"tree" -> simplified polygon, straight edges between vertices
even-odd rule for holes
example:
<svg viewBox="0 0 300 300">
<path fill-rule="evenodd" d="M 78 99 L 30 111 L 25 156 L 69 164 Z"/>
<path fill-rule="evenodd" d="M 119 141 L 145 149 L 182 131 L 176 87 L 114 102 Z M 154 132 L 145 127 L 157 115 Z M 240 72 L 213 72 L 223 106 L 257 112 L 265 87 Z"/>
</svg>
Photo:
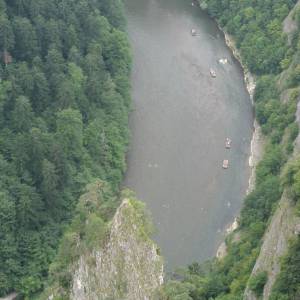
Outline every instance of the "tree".
<svg viewBox="0 0 300 300">
<path fill-rule="evenodd" d="M 101 9 L 102 1 L 79 0 L 50 1 L 42 0 L 0 0 L 0 57 L 5 50 L 14 57 L 9 65 L 0 64 L 0 210 L 0 296 L 14 289 L 22 296 L 30 299 L 42 288 L 48 274 L 48 268 L 55 255 L 65 226 L 70 223 L 78 200 L 86 184 L 96 177 L 111 178 L 108 189 L 119 186 L 124 165 L 121 151 L 125 151 L 128 137 L 126 133 L 129 97 L 129 74 L 114 67 L 114 77 L 103 58 L 103 49 L 110 49 L 110 45 L 117 36 L 113 31 L 120 31 L 121 45 L 126 43 L 126 36 L 110 22 L 122 17 L 122 12 L 114 9 L 119 5 L 118 1 L 107 3 L 105 11 Z M 109 220 L 116 208 L 116 199 L 111 193 L 105 200 L 100 212 L 93 216 L 87 230 L 86 237 L 91 245 L 94 241 L 93 230 Z M 116 64 L 123 66 L 121 55 Z M 66 276 L 61 276 L 63 282 L 67 284 Z M 118 157 L 114 160 L 111 156 L 115 152 Z M 124 107 L 125 97 L 128 106 Z M 106 133 L 110 127 L 114 128 Z"/>
<path fill-rule="evenodd" d="M 38 48 L 36 33 L 34 28 L 30 22 L 27 18 L 17 17 L 14 20 L 13 24 L 13 28 L 15 37 L 15 47 L 13 52 L 17 59 L 31 59 L 38 54 L 39 49 Z"/>
<path fill-rule="evenodd" d="M 3 191 L 3 189 L 0 193 L 0 295 L 3 295 L 8 292 L 13 288 L 14 282 L 14 273 L 18 271 L 19 266 L 17 264 L 14 260 L 17 254 L 17 250 L 15 236 L 15 232 L 17 224 L 16 213 L 15 207 L 13 199 L 9 194 L 8 191 Z"/>
<path fill-rule="evenodd" d="M 263 289 L 267 281 L 268 277 L 267 272 L 263 271 L 256 274 L 251 277 L 250 276 L 249 284 L 249 288 L 255 293 L 257 297 L 260 297 L 262 295 L 263 291 Z"/>
<path fill-rule="evenodd" d="M 188 283 L 183 283 L 176 281 L 169 281 L 162 291 L 160 297 L 160 299 L 165 300 L 193 300 L 193 299 L 190 295 L 190 294 L 195 288 L 192 284 Z"/>
<path fill-rule="evenodd" d="M 57 114 L 57 129 L 56 131 L 57 137 L 65 152 L 70 160 L 74 160 L 78 162 L 82 156 L 83 152 L 83 128 L 82 117 L 79 111 L 71 109 L 63 110 Z"/>
<path fill-rule="evenodd" d="M 15 106 L 13 112 L 12 110 L 11 122 L 12 128 L 17 132 L 24 132 L 29 131 L 30 127 L 31 129 L 33 119 L 33 115 L 30 102 L 27 97 L 21 96 L 16 99 L 16 101 Z"/>
<path fill-rule="evenodd" d="M 33 80 L 34 84 L 32 93 L 31 97 L 33 110 L 39 113 L 45 110 L 46 109 L 49 102 L 49 95 L 50 93 L 49 89 L 49 85 L 45 75 L 42 71 L 38 70 L 38 68 L 34 68 L 33 71 Z"/>
<path fill-rule="evenodd" d="M 121 1 L 117 0 L 101 0 L 103 1 L 99 2 L 100 10 L 103 11 L 107 18 L 114 27 L 120 28 L 124 28 L 125 22 L 125 21 L 123 13 L 123 6 L 122 8 L 123 3 Z"/>
<path fill-rule="evenodd" d="M 39 227 L 39 220 L 43 215 L 42 211 L 43 205 L 42 205 L 40 197 L 35 190 L 35 189 L 31 187 L 26 184 L 20 184 L 15 187 L 16 199 L 16 212 L 17 216 L 18 226 L 23 229 L 35 229 Z"/>
<path fill-rule="evenodd" d="M 47 202 L 49 208 L 50 207 L 51 209 L 51 206 L 56 199 L 55 198 L 57 197 L 58 177 L 56 173 L 56 170 L 54 165 L 46 159 L 44 159 L 42 163 L 42 180 L 41 187 L 43 195 Z"/>
<path fill-rule="evenodd" d="M 0 13 L 0 48 L 2 51 L 6 50 L 10 51 L 14 46 L 15 40 L 13 30 L 10 22 L 7 17 L 3 12 L 1 15 Z"/>
</svg>

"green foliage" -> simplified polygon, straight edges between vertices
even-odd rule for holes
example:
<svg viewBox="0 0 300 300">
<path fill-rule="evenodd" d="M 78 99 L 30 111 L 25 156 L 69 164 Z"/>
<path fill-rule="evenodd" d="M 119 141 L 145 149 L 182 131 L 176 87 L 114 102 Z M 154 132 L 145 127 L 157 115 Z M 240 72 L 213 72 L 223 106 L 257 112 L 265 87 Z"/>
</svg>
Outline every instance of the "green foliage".
<svg viewBox="0 0 300 300">
<path fill-rule="evenodd" d="M 128 140 L 128 113 L 130 108 L 129 83 L 129 75 L 131 62 L 130 51 L 124 28 L 123 8 L 120 0 L 93 0 L 23 1 L 0 0 L 0 52 L 8 51 L 12 58 L 12 63 L 5 65 L 2 59 L 0 65 L 1 78 L 0 87 L 0 244 L 0 296 L 14 290 L 31 299 L 33 294 L 41 290 L 48 275 L 48 268 L 56 253 L 59 241 L 66 225 L 70 223 L 79 199 L 88 183 L 94 182 L 96 178 L 107 181 L 112 191 L 117 192 L 125 167 L 125 156 Z M 105 224 L 115 209 L 116 204 L 112 195 L 101 207 L 102 215 L 92 213 L 84 235 L 90 248 L 99 240 L 93 234 L 94 227 L 101 228 L 98 235 L 101 240 L 105 232 Z M 70 232 L 63 243 L 61 252 L 75 250 L 74 237 Z M 68 259 L 73 256 L 68 252 Z"/>
<path fill-rule="evenodd" d="M 289 87 L 293 87 L 297 86 L 300 82 L 300 65 L 298 65 L 294 67 L 293 68 L 290 74 L 289 73 L 289 78 L 287 80 L 287 86 Z"/>
<path fill-rule="evenodd" d="M 281 264 L 281 269 L 279 274 L 276 279 L 275 283 L 273 287 L 272 292 L 270 299 L 273 300 L 298 299 L 300 296 L 300 250 L 300 240 L 299 236 L 295 236 L 290 242 L 287 252 L 282 259 Z M 300 200 L 300 160 L 298 156 L 288 162 L 288 163 L 285 167 L 281 177 L 282 177 L 282 182 L 287 191 L 289 196 L 293 199 L 295 206 L 295 212 L 299 217 L 300 208 L 299 210 Z"/>
<path fill-rule="evenodd" d="M 293 143 L 298 134 L 298 126 L 294 122 L 299 93 L 296 88 L 290 93 L 287 101 L 281 101 L 277 81 L 281 68 L 288 68 L 291 61 L 299 54 L 293 44 L 289 49 L 281 24 L 283 20 L 296 1 L 273 0 L 267 1 L 258 0 L 253 2 L 234 0 L 206 0 L 202 5 L 228 32 L 234 36 L 243 59 L 249 70 L 257 75 L 257 84 L 254 97 L 255 113 L 267 141 L 263 158 L 256 169 L 256 187 L 245 199 L 239 221 L 239 230 L 226 238 L 227 254 L 222 260 L 212 260 L 205 264 L 205 272 L 202 266 L 195 268 L 191 266 L 187 268 L 183 274 L 175 274 L 176 283 L 167 283 L 163 289 L 168 298 L 161 299 L 176 299 L 176 295 L 181 295 L 183 291 L 194 300 L 216 299 L 221 300 L 241 300 L 245 289 L 248 283 L 257 295 L 260 295 L 267 278 L 265 271 L 249 279 L 260 250 L 263 234 L 281 196 L 284 186 L 290 185 L 290 190 L 296 200 L 300 194 L 299 160 L 288 167 L 284 167 L 289 156 L 293 150 Z M 299 283 L 298 278 L 300 264 L 294 249 L 286 259 L 284 265 L 286 270 L 281 277 L 281 288 L 277 288 L 278 297 L 273 299 L 297 299 Z M 285 84 L 286 88 L 298 86 L 298 67 L 294 66 L 290 76 Z M 293 286 L 289 288 L 288 270 L 291 270 Z M 300 39 L 297 35 L 296 42 Z"/>
<path fill-rule="evenodd" d="M 210 272 L 197 272 L 194 275 L 190 267 L 186 272 L 181 281 L 182 284 L 191 283 L 196 287 L 193 291 L 188 294 L 194 299 L 241 299 L 259 252 L 261 244 L 261 240 L 269 220 L 282 194 L 282 188 L 281 183 L 285 181 L 280 177 L 281 171 L 287 159 L 287 145 L 294 142 L 298 131 L 294 124 L 295 104 L 295 98 L 292 96 L 284 109 L 278 109 L 281 105 L 277 97 L 276 104 L 271 103 L 261 110 L 266 117 L 264 124 L 269 129 L 265 131 L 270 137 L 263 158 L 256 168 L 256 187 L 245 199 L 243 207 L 241 211 L 239 223 L 240 227 L 238 240 L 234 242 L 234 237 L 230 236 L 227 239 L 227 256 L 221 261 L 211 261 Z M 271 95 L 276 98 L 276 90 L 274 93 L 274 85 L 268 85 L 270 78 L 264 77 L 262 81 L 259 85 L 255 97 L 255 103 L 264 103 L 265 99 Z M 297 167 L 286 170 L 289 175 L 283 177 L 293 181 L 298 171 Z M 254 288 L 258 294 L 264 278 L 259 278 L 252 284 L 258 284 Z M 289 133 L 287 139 L 283 139 L 285 132 Z M 274 137 L 274 132 L 279 132 L 276 139 Z M 278 120 L 284 120 L 274 122 L 272 115 Z"/>
<path fill-rule="evenodd" d="M 282 61 L 289 59 L 288 48 L 286 41 L 286 37 L 282 32 L 282 22 L 290 10 L 296 2 L 295 0 L 287 0 L 255 1 L 254 3 L 250 1 L 230 0 L 205 0 L 208 12 L 220 22 L 221 26 L 225 28 L 228 32 L 234 36 L 243 58 L 250 71 L 257 74 L 278 74 L 281 70 L 281 66 L 287 67 Z"/>
<path fill-rule="evenodd" d="M 94 268 L 96 261 L 95 254 L 107 251 L 107 245 L 112 242 L 110 239 L 110 230 L 112 226 L 112 218 L 115 213 L 117 206 L 120 208 L 118 211 L 122 219 L 122 232 L 128 227 L 134 229 L 135 238 L 143 239 L 143 241 L 152 243 L 149 235 L 152 234 L 152 224 L 145 208 L 145 204 L 137 200 L 133 192 L 129 190 L 123 190 L 120 195 L 123 202 L 121 207 L 117 197 L 113 193 L 109 184 L 100 180 L 97 180 L 87 185 L 85 192 L 80 198 L 77 204 L 72 222 L 67 228 L 60 243 L 58 253 L 50 267 L 50 274 L 45 291 L 34 299 L 39 300 L 43 300 L 54 294 L 55 299 L 69 299 L 70 290 L 74 272 L 78 270 L 78 261 L 82 256 L 88 267 Z M 126 282 L 118 279 L 118 290 L 122 298 L 126 289 Z M 123 268 L 121 264 L 118 268 Z M 121 274 L 117 273 L 117 277 Z"/>
<path fill-rule="evenodd" d="M 255 293 L 257 297 L 260 297 L 262 295 L 264 286 L 266 283 L 268 278 L 267 273 L 267 272 L 263 271 L 265 272 L 260 272 L 257 274 L 256 274 L 251 277 L 250 278 L 248 284 L 250 289 Z"/>
<path fill-rule="evenodd" d="M 96 181 L 88 185 L 85 192 L 80 198 L 77 204 L 74 216 L 72 222 L 65 233 L 60 243 L 58 253 L 54 261 L 50 267 L 50 285 L 57 282 L 63 289 L 68 290 L 70 286 L 70 282 L 72 278 L 73 264 L 85 251 L 92 251 L 95 247 L 100 248 L 105 240 L 108 225 L 106 224 L 112 216 L 113 211 L 117 205 L 117 201 L 113 194 L 109 185 L 97 179 Z M 112 207 L 113 209 L 109 211 L 108 207 Z"/>
<path fill-rule="evenodd" d="M 275 282 L 270 299 L 271 300 L 282 300 L 289 299 L 293 300 L 299 299 L 300 295 L 300 237 L 295 237 L 290 243 L 288 252 L 283 258 L 281 266 L 281 271 Z"/>
<path fill-rule="evenodd" d="M 164 290 L 161 292 L 160 299 L 165 300 L 190 300 L 194 299 L 189 295 L 194 291 L 195 287 L 192 284 L 188 283 L 180 283 L 177 281 L 169 281 Z"/>
</svg>

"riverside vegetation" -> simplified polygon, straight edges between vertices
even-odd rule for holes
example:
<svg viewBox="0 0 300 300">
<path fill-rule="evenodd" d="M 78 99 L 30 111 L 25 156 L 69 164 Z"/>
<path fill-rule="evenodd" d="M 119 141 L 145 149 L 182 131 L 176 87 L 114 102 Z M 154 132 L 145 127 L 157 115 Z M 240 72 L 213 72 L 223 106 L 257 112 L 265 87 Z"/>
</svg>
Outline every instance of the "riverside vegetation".
<svg viewBox="0 0 300 300">
<path fill-rule="evenodd" d="M 27 299 L 39 298 L 38 294 L 46 287 L 56 285 L 61 289 L 63 295 L 59 299 L 67 299 L 72 275 L 70 266 L 81 254 L 77 244 L 88 250 L 104 243 L 111 219 L 118 205 L 118 187 L 125 167 L 124 156 L 128 140 L 127 118 L 130 106 L 129 77 L 131 59 L 126 35 L 123 31 L 124 22 L 121 3 L 117 0 L 54 0 L 0 0 L 0 50 L 3 57 L 12 57 L 12 63 L 3 59 L 0 68 L 0 167 L 0 296 L 14 290 Z M 267 275 L 263 272 L 248 280 L 259 251 L 263 234 L 284 188 L 288 188 L 289 192 L 295 203 L 295 208 L 300 214 L 300 164 L 298 159 L 287 162 L 293 151 L 293 142 L 298 134 L 295 116 L 300 78 L 300 42 L 299 31 L 295 32 L 289 46 L 282 30 L 282 22 L 295 3 L 295 0 L 244 1 L 232 0 L 208 0 L 201 4 L 228 32 L 234 36 L 244 62 L 251 72 L 257 76 L 257 86 L 254 99 L 257 118 L 267 139 L 265 154 L 256 171 L 256 188 L 246 199 L 241 213 L 239 230 L 227 238 L 228 255 L 222 261 L 212 260 L 202 265 L 195 263 L 177 274 L 177 280 L 171 280 L 158 292 L 161 299 L 191 300 L 200 299 L 232 300 L 241 298 L 247 283 L 257 295 L 261 294 Z M 300 283 L 299 238 L 295 238 L 282 262 L 281 272 L 274 286 L 272 300 L 297 299 Z M 280 93 L 285 89 L 290 89 L 286 101 L 280 101 Z M 279 75 L 284 69 L 287 73 L 283 84 L 278 84 Z M 138 215 L 143 215 L 143 208 L 138 205 Z M 149 224 L 141 222 L 147 233 Z M 295 19 L 300 20 L 300 13 L 296 11 Z"/>
<path fill-rule="evenodd" d="M 177 300 L 202 300 L 207 299 L 230 300 L 242 300 L 246 285 L 260 298 L 267 279 L 267 272 L 261 272 L 250 278 L 251 273 L 257 257 L 259 253 L 263 235 L 284 189 L 288 190 L 291 197 L 294 201 L 296 214 L 300 214 L 300 158 L 291 158 L 294 146 L 294 141 L 298 134 L 298 126 L 295 121 L 295 114 L 299 95 L 300 75 L 300 31 L 296 30 L 293 34 L 289 44 L 282 28 L 282 23 L 297 1 L 275 0 L 242 1 L 236 0 L 207 0 L 200 2 L 201 7 L 207 10 L 235 40 L 245 65 L 256 77 L 257 83 L 254 98 L 256 116 L 266 140 L 265 153 L 256 170 L 256 187 L 246 198 L 240 215 L 238 231 L 231 234 L 226 239 L 228 254 L 221 260 L 214 259 L 203 264 L 194 263 L 183 270 L 179 270 L 172 280 L 165 285 L 161 291 L 160 299 Z M 271 300 L 291 300 L 300 298 L 300 238 L 296 236 L 291 242 L 287 253 L 281 262 L 281 271 L 273 287 Z M 300 26 L 300 11 L 298 8 L 292 17 Z M 283 100 L 281 96 L 283 91 L 288 91 Z"/>
<path fill-rule="evenodd" d="M 73 216 L 79 197 L 86 191 L 90 191 L 100 179 L 104 187 L 101 205 L 89 208 L 94 211 L 90 217 L 89 228 L 82 228 L 80 238 L 85 239 L 88 247 L 103 237 L 107 223 L 118 205 L 117 192 L 125 166 L 124 154 L 128 143 L 128 113 L 130 108 L 129 79 L 131 60 L 129 47 L 124 27 L 123 9 L 120 0 L 83 0 L 79 1 L 67 0 L 48 1 L 44 0 L 0 0 L 0 50 L 1 54 L 0 77 L 0 271 L 0 297 L 14 290 L 27 299 L 33 299 L 33 295 L 43 289 L 48 275 L 48 269 L 56 254 L 59 240 Z M 79 226 L 84 218 L 84 211 L 79 202 L 72 226 Z M 65 266 L 71 256 L 57 262 L 51 269 L 60 270 L 58 266 Z M 70 228 L 61 245 L 61 254 L 70 240 Z M 68 277 L 58 274 L 62 284 L 67 284 Z M 95 239 L 95 226 L 103 229 Z"/>
<path fill-rule="evenodd" d="M 72 222 L 64 234 L 56 257 L 49 270 L 50 275 L 44 292 L 33 299 L 40 300 L 65 300 L 69 299 L 80 300 L 95 299 L 99 300 L 118 299 L 126 300 L 137 299 L 152 299 L 153 294 L 160 286 L 163 279 L 163 262 L 157 247 L 150 238 L 153 232 L 153 228 L 150 218 L 144 208 L 145 204 L 136 200 L 134 194 L 128 190 L 123 190 L 121 194 L 122 202 L 113 216 L 111 212 L 111 202 L 114 197 L 107 183 L 97 180 L 88 186 L 85 194 L 80 197 Z"/>
</svg>

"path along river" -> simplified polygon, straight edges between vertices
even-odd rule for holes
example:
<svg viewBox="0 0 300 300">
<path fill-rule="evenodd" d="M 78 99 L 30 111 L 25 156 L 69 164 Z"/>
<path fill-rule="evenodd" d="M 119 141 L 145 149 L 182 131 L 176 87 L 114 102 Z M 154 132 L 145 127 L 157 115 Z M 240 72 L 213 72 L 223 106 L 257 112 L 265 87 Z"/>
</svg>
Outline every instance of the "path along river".
<svg viewBox="0 0 300 300">
<path fill-rule="evenodd" d="M 154 238 L 161 248 L 168 270 L 196 261 L 202 261 L 215 255 L 217 247 L 224 236 L 225 228 L 239 212 L 243 198 L 246 192 L 250 172 L 248 162 L 253 125 L 253 113 L 251 103 L 243 81 L 243 72 L 238 62 L 234 59 L 214 21 L 189 1 L 179 0 L 125 0 L 129 36 L 133 51 L 132 93 L 133 97 L 133 111 L 130 118 L 132 137 L 127 159 L 128 169 L 125 178 L 124 185 L 134 190 L 139 198 L 145 202 L 152 215 L 157 231 Z M 225 149 L 226 136 L 232 140 L 231 150 Z M 223 159 L 229 159 L 229 166 L 227 170 L 222 169 Z M 216 79 L 210 76 L 210 67 L 216 71 Z M 227 57 L 228 63 L 223 65 L 217 60 Z M 190 33 L 193 28 L 197 31 L 195 37 Z"/>
</svg>

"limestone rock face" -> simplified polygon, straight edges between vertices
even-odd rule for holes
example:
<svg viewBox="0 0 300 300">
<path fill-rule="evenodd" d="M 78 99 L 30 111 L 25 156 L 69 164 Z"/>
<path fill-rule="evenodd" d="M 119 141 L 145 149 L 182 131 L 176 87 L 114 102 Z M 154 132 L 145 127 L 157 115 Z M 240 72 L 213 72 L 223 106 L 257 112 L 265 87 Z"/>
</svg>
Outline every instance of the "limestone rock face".
<svg viewBox="0 0 300 300">
<path fill-rule="evenodd" d="M 288 242 L 294 233 L 295 225 L 299 222 L 298 218 L 294 215 L 293 208 L 291 201 L 284 192 L 275 213 L 265 234 L 261 250 L 254 267 L 251 276 L 258 274 L 259 272 L 266 271 L 268 274 L 268 280 L 264 288 L 262 299 L 266 300 L 269 299 L 272 287 L 280 270 L 280 259 L 285 253 L 288 247 Z M 246 300 L 257 300 L 257 298 L 253 292 L 247 287 L 245 291 L 244 298 Z"/>
<path fill-rule="evenodd" d="M 162 258 L 159 256 L 157 247 L 150 239 L 141 224 L 143 216 L 139 212 L 134 203 L 126 198 L 118 209 L 112 221 L 109 236 L 105 245 L 102 249 L 96 249 L 91 253 L 87 253 L 82 255 L 79 260 L 73 278 L 70 299 L 75 300 L 107 300 L 111 299 L 118 300 L 147 300 L 153 299 L 155 290 L 163 283 L 163 267 Z"/>
<path fill-rule="evenodd" d="M 291 43 L 292 35 L 292 34 L 296 29 L 297 31 L 297 25 L 296 20 L 293 19 L 293 16 L 296 9 L 300 4 L 300 1 L 298 1 L 295 6 L 293 10 L 291 10 L 291 11 L 284 21 L 283 24 L 283 30 L 288 36 L 288 42 Z"/>
</svg>

